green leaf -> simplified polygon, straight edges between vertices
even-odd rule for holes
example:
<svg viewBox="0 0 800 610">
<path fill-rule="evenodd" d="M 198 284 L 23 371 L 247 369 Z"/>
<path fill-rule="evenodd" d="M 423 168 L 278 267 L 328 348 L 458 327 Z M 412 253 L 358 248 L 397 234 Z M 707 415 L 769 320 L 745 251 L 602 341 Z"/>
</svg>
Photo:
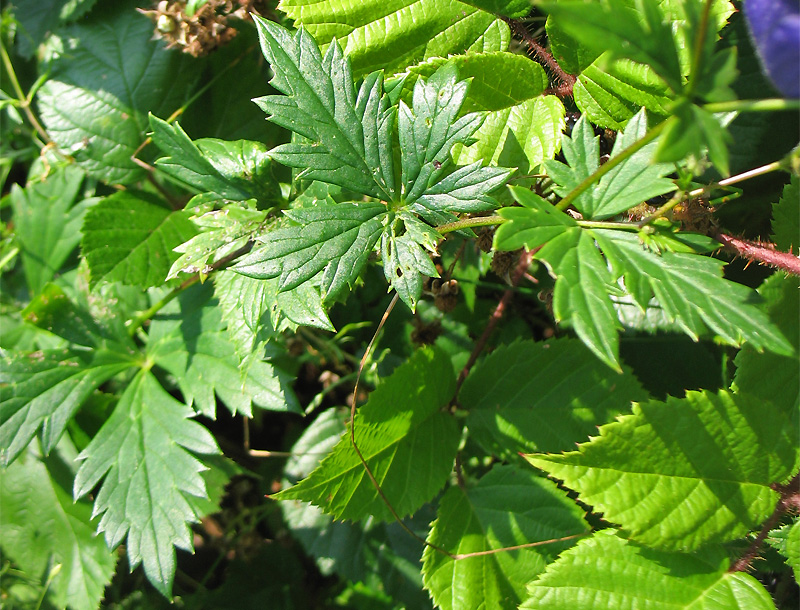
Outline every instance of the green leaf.
<svg viewBox="0 0 800 610">
<path fill-rule="evenodd" d="M 644 400 L 647 395 L 629 369 L 625 367 L 622 375 L 609 375 L 608 369 L 579 342 L 567 338 L 538 343 L 522 341 L 498 348 L 473 369 L 463 386 L 459 399 L 462 407 L 469 411 L 467 423 L 471 438 L 481 444 L 486 451 L 507 461 L 513 461 L 520 452 L 569 450 L 595 433 L 598 426 L 627 411 L 632 400 Z"/>
<path fill-rule="evenodd" d="M 491 14 L 455 0 L 366 0 L 355 5 L 341 0 L 323 0 L 310 4 L 303 0 L 282 0 L 278 7 L 295 21 L 295 26 L 307 29 L 320 44 L 326 44 L 335 38 L 340 40 L 357 76 L 364 75 L 374 70 L 385 70 L 387 74 L 399 72 L 408 66 L 433 57 L 446 57 L 466 51 L 483 52 L 506 51 L 510 40 L 509 26 Z"/>
<path fill-rule="evenodd" d="M 757 351 L 765 348 L 782 355 L 791 355 L 794 349 L 781 332 L 755 304 L 756 296 L 751 289 L 722 278 L 722 268 L 725 263 L 712 258 L 679 252 L 664 252 L 659 256 L 642 248 L 636 236 L 618 231 L 600 229 L 591 231 L 617 276 L 623 277 L 627 291 L 644 308 L 653 295 L 670 320 L 674 320 L 694 340 L 708 327 L 726 343 L 738 346 L 747 340 Z"/>
<path fill-rule="evenodd" d="M 88 350 L 78 348 L 44 350 L 28 354 L 9 354 L 2 362 L 0 369 L 0 448 L 0 466 L 9 465 L 27 446 L 40 428 L 44 453 L 49 453 L 59 440 L 66 426 L 82 403 L 104 382 L 134 365 L 133 359 L 126 354 L 102 349 Z"/>
<path fill-rule="evenodd" d="M 387 207 L 380 203 L 343 203 L 284 211 L 288 217 L 300 225 L 288 225 L 274 230 L 259 238 L 263 245 L 258 246 L 233 268 L 236 272 L 258 279 L 280 277 L 279 292 L 290 290 L 312 280 L 321 281 L 321 288 L 324 301 L 334 300 L 346 288 L 353 285 L 383 230 L 383 222 L 387 214 Z"/>
<path fill-rule="evenodd" d="M 79 498 L 90 492 L 103 479 L 95 500 L 93 516 L 102 515 L 97 531 L 104 532 L 107 545 L 113 549 L 127 537 L 126 550 L 131 569 L 142 563 L 148 580 L 166 597 L 170 597 L 175 569 L 175 553 L 173 545 L 186 550 L 192 550 L 192 536 L 187 523 L 198 521 L 198 516 L 185 496 L 206 497 L 205 483 L 200 475 L 204 465 L 189 453 L 214 454 L 220 452 L 210 433 L 199 424 L 190 420 L 193 411 L 167 394 L 150 371 L 141 370 L 125 389 L 113 413 L 78 459 L 84 460 L 75 478 L 74 497 Z"/>
<path fill-rule="evenodd" d="M 436 240 L 442 236 L 407 212 L 401 212 L 400 217 L 404 224 L 403 233 L 399 236 L 394 222 L 382 236 L 381 248 L 385 278 L 395 289 L 400 297 L 414 313 L 423 287 L 423 276 L 432 277 L 440 277 L 430 257 L 428 252 L 435 252 Z"/>
<path fill-rule="evenodd" d="M 481 552 L 540 541 L 546 541 L 586 532 L 588 528 L 583 520 L 583 511 L 553 484 L 531 473 L 507 465 L 496 466 L 473 487 L 465 489 L 453 486 L 442 499 L 437 517 L 427 541 L 454 554 Z M 507 552 L 502 552 L 456 560 L 427 545 L 423 554 L 423 570 L 425 586 L 430 592 L 437 606 L 445 610 L 515 607 L 524 597 L 526 583 L 571 543 L 561 542 Z"/>
<path fill-rule="evenodd" d="M 800 371 L 796 365 L 798 359 L 794 356 L 785 356 L 772 353 L 759 353 L 748 342 L 737 355 L 735 361 L 736 373 L 732 387 L 735 391 L 755 396 L 774 405 L 794 419 L 800 415 Z M 800 350 L 800 321 L 797 314 L 800 309 L 800 279 L 778 273 L 770 277 L 759 290 L 767 299 L 769 317 L 788 339 L 796 350 Z"/>
<path fill-rule="evenodd" d="M 671 101 L 667 87 L 663 81 L 646 66 L 624 59 L 609 61 L 609 55 L 603 55 L 591 65 L 583 70 L 573 88 L 575 103 L 589 121 L 598 126 L 618 130 L 624 128 L 627 122 L 643 106 L 648 112 L 663 117 L 670 115 L 668 108 Z"/>
<path fill-rule="evenodd" d="M 493 167 L 481 167 L 483 161 L 479 161 L 457 169 L 431 186 L 417 199 L 417 203 L 435 211 L 461 212 L 474 213 L 494 209 L 498 204 L 496 200 L 488 194 L 502 186 L 513 171 L 505 168 Z"/>
<path fill-rule="evenodd" d="M 365 78 L 356 94 L 349 60 L 343 56 L 338 43 L 331 44 L 323 59 L 315 40 L 302 28 L 293 36 L 284 28 L 272 22 L 255 17 L 263 52 L 275 75 L 269 83 L 286 95 L 270 95 L 253 100 L 269 115 L 269 120 L 298 134 L 301 138 L 273 149 L 269 153 L 273 159 L 290 167 L 304 168 L 297 177 L 333 183 L 372 197 L 391 200 L 394 192 L 394 175 L 391 144 L 391 135 L 394 113 L 383 90 L 383 76 L 376 72 Z"/>
<path fill-rule="evenodd" d="M 149 120 L 153 141 L 168 156 L 157 159 L 156 166 L 169 175 L 204 192 L 212 192 L 229 200 L 242 201 L 253 198 L 265 203 L 280 198 L 280 190 L 272 175 L 270 154 L 264 144 L 247 140 L 240 140 L 233 142 L 210 138 L 192 141 L 177 122 L 172 125 L 150 114 Z"/>
<path fill-rule="evenodd" d="M 526 16 L 531 9 L 529 0 L 467 0 L 466 3 L 491 13 L 512 18 L 520 18 Z"/>
<path fill-rule="evenodd" d="M 675 170 L 670 164 L 653 164 L 652 159 L 657 144 L 653 142 L 645 146 L 603 176 L 596 185 L 580 194 L 573 204 L 585 217 L 593 219 L 604 219 L 618 214 L 648 199 L 670 192 L 676 188 L 672 181 L 663 177 Z M 582 117 L 574 126 L 571 138 L 564 138 L 562 145 L 567 165 L 557 161 L 547 161 L 544 165 L 548 174 L 556 183 L 555 192 L 562 197 L 567 195 L 599 168 L 599 144 L 589 123 Z M 644 137 L 647 132 L 647 121 L 644 109 L 630 120 L 626 128 L 616 139 L 611 157 L 615 157 Z"/>
<path fill-rule="evenodd" d="M 368 519 L 358 522 L 337 521 L 314 506 L 297 500 L 280 502 L 280 507 L 288 527 L 307 553 L 314 558 L 317 566 L 324 576 L 335 574 L 354 582 L 362 582 L 372 589 L 384 591 L 394 599 L 412 608 L 431 608 L 430 599 L 423 589 L 420 560 L 424 546 L 413 538 L 395 522 L 381 523 Z M 309 475 L 317 465 L 334 447 L 345 429 L 345 410 L 329 409 L 320 414 L 306 429 L 292 447 L 292 456 L 287 462 L 284 472 L 284 483 L 288 486 Z M 424 538 L 435 514 L 424 506 L 413 518 L 404 519 L 405 524 Z"/>
<path fill-rule="evenodd" d="M 578 451 L 557 455 L 534 454 L 527 456 L 528 460 L 579 493 L 581 500 L 602 512 L 607 520 L 620 524 L 631 538 L 648 545 L 670 550 L 699 548 L 710 543 L 728 541 L 741 537 L 764 521 L 773 511 L 779 497 L 769 484 L 786 481 L 800 466 L 800 458 L 789 415 L 758 398 L 721 391 L 717 395 L 710 392 L 688 392 L 684 399 L 668 398 L 666 403 L 653 401 L 633 405 L 633 414 L 601 427 L 599 436 L 580 446 Z"/>
<path fill-rule="evenodd" d="M 766 541 L 783 555 L 786 559 L 787 563 L 794 573 L 795 581 L 800 580 L 800 522 L 796 519 L 792 525 L 786 525 L 776 530 L 771 531 Z"/>
<path fill-rule="evenodd" d="M 446 64 L 426 81 L 418 79 L 414 87 L 412 109 L 401 101 L 399 105 L 398 127 L 402 164 L 402 195 L 404 202 L 413 203 L 444 176 L 450 163 L 450 150 L 457 143 L 466 143 L 482 122 L 483 116 L 477 113 L 471 113 L 458 117 L 468 92 L 469 83 L 459 79 L 456 67 L 451 64 Z"/>
<path fill-rule="evenodd" d="M 152 41 L 152 23 L 135 12 L 135 2 L 104 3 L 79 23 L 63 29 L 60 33 L 68 48 L 53 62 L 51 77 L 39 91 L 38 104 L 45 127 L 59 148 L 73 156 L 81 167 L 91 175 L 107 183 L 132 184 L 144 176 L 145 171 L 130 159 L 145 138 L 148 129 L 147 112 L 166 117 L 182 104 L 199 67 L 197 63 L 191 64 L 185 55 L 163 51 L 162 45 Z"/>
<path fill-rule="evenodd" d="M 1 474 L 0 481 L 0 528 L 2 532 L 0 543 L 6 561 L 11 560 L 24 572 L 32 577 L 38 577 L 57 565 L 60 569 L 47 588 L 47 602 L 59 607 L 68 607 L 74 610 L 93 610 L 98 608 L 113 574 L 116 558 L 108 549 L 104 540 L 96 536 L 91 523 L 91 504 L 85 501 L 73 502 L 71 493 L 73 460 L 76 452 L 65 442 L 48 458 L 42 458 L 29 451 Z"/>
<path fill-rule="evenodd" d="M 488 113 L 482 125 L 473 135 L 475 143 L 469 146 L 458 144 L 452 150 L 453 161 L 459 165 L 467 165 L 476 161 L 481 161 L 485 164 L 504 167 L 516 167 L 522 176 L 535 172 L 542 162 L 553 158 L 560 147 L 561 135 L 564 128 L 565 109 L 561 101 L 555 96 L 544 96 L 526 100 L 518 104 Z"/>
<path fill-rule="evenodd" d="M 800 199 L 800 179 L 792 174 L 790 181 L 784 188 L 780 201 L 772 206 L 772 238 L 778 249 L 784 251 L 797 251 L 800 247 L 800 208 L 797 204 Z"/>
<path fill-rule="evenodd" d="M 190 218 L 201 232 L 173 250 L 182 254 L 173 264 L 166 277 L 167 280 L 175 278 L 181 273 L 193 274 L 199 272 L 205 276 L 211 271 L 210 264 L 232 254 L 247 244 L 251 236 L 266 218 L 266 212 L 245 207 L 238 204 L 232 204 Z"/>
<path fill-rule="evenodd" d="M 233 414 L 241 413 L 252 417 L 251 405 L 275 411 L 300 411 L 297 400 L 289 387 L 289 380 L 283 372 L 264 361 L 258 352 L 248 360 L 245 368 L 240 369 L 240 361 L 223 323 L 221 309 L 215 300 L 210 300 L 211 287 L 196 285 L 184 292 L 159 312 L 151 324 L 147 353 L 152 362 L 173 374 L 186 402 L 207 417 L 216 418 L 216 394 Z"/>
<path fill-rule="evenodd" d="M 529 597 L 520 608 L 526 610 L 595 610 L 599 608 L 635 608 L 643 610 L 673 610 L 677 608 L 712 610 L 774 610 L 775 606 L 763 586 L 751 575 L 741 572 L 728 572 L 729 558 L 723 549 L 715 548 L 693 554 L 656 551 L 642 547 L 619 537 L 609 530 L 599 532 L 563 553 L 529 588 Z"/>
<path fill-rule="evenodd" d="M 159 199 L 147 193 L 127 190 L 113 194 L 94 206 L 85 217 L 81 245 L 82 252 L 89 265 L 92 285 L 96 285 L 100 282 L 119 282 L 144 288 L 161 285 L 170 271 L 170 267 L 177 257 L 173 250 L 196 235 L 197 231 L 189 219 L 190 213 L 182 211 L 171 211 L 163 206 Z"/>
<path fill-rule="evenodd" d="M 31 294 L 38 294 L 59 271 L 80 240 L 80 226 L 87 209 L 94 201 L 89 199 L 74 204 L 84 177 L 84 173 L 74 166 L 60 166 L 43 181 L 34 183 L 23 189 L 16 185 L 12 186 L 10 199 L 13 211 L 14 233 L 19 246 L 26 279 Z"/>
<path fill-rule="evenodd" d="M 460 78 L 470 82 L 469 92 L 463 108 L 462 112 L 483 111 L 496 111 L 511 107 L 540 96 L 548 88 L 548 80 L 543 68 L 523 55 L 503 51 L 477 54 L 458 55 L 450 57 L 435 57 L 409 68 L 408 72 L 413 78 L 417 75 L 427 79 L 446 63 L 454 65 Z M 405 86 L 413 84 L 409 79 Z"/>
<path fill-rule="evenodd" d="M 452 468 L 460 437 L 460 430 L 454 418 L 442 409 L 451 399 L 456 385 L 450 359 L 443 352 L 422 348 L 396 370 L 371 394 L 368 402 L 357 411 L 354 423 L 356 443 L 384 494 L 400 517 L 411 514 L 436 494 L 444 484 Z M 346 433 L 334 449 L 306 479 L 274 496 L 278 500 L 303 500 L 314 504 L 340 519 L 358 520 L 370 515 L 381 522 L 394 519 L 374 487 Z"/>
<path fill-rule="evenodd" d="M 574 37 L 584 47 L 599 53 L 610 51 L 617 57 L 624 57 L 649 66 L 677 93 L 682 90 L 682 71 L 671 23 L 667 20 L 657 0 L 636 0 L 630 8 L 627 2 L 605 2 L 587 3 L 580 1 L 561 0 L 557 2 L 543 2 L 542 6 L 559 27 Z"/>
<path fill-rule="evenodd" d="M 497 250 L 514 251 L 524 246 L 531 250 L 545 244 L 552 239 L 563 238 L 574 233 L 578 226 L 574 219 L 529 190 L 517 187 L 508 187 L 512 194 L 521 207 L 502 208 L 497 213 L 508 221 L 499 226 L 495 234 L 493 247 Z"/>
<path fill-rule="evenodd" d="M 706 153 L 710 160 L 723 175 L 730 175 L 727 145 L 731 138 L 721 121 L 721 117 L 710 113 L 697 105 L 685 103 L 672 109 L 673 115 L 666 125 L 655 154 L 655 160 L 661 162 L 679 161 L 690 155 L 700 160 Z"/>
</svg>

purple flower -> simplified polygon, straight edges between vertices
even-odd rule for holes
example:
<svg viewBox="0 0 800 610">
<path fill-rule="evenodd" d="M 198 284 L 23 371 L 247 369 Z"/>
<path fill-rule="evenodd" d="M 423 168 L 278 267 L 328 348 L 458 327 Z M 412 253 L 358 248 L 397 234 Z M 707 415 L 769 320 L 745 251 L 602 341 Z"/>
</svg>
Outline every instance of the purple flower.
<svg viewBox="0 0 800 610">
<path fill-rule="evenodd" d="M 789 98 L 800 98 L 800 0 L 745 0 L 744 5 L 745 13 L 755 45 L 763 67 L 778 90 Z"/>
</svg>

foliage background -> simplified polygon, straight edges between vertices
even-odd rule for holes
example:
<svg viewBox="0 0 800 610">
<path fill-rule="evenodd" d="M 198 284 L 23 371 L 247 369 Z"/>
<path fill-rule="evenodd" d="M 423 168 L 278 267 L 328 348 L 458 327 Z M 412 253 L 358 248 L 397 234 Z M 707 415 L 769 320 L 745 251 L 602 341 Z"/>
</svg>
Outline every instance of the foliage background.
<svg viewBox="0 0 800 610">
<path fill-rule="evenodd" d="M 11 4 L 2 11 L 0 335 L 0 596 L 9 608 L 271 607 L 280 608 L 579 608 L 620 607 L 789 608 L 797 605 L 799 410 L 797 245 L 800 241 L 797 96 L 768 45 L 754 50 L 740 6 L 722 1 L 494 2 L 410 1 L 238 3 L 163 3 L 51 0 Z M 754 33 L 785 18 L 778 3 L 746 10 Z"/>
</svg>

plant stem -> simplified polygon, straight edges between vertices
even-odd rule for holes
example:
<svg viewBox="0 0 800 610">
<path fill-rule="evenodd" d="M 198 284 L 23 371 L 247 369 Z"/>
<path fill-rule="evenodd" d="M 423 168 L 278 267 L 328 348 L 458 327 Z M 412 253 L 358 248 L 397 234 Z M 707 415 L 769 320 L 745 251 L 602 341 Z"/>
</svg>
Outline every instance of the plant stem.
<svg viewBox="0 0 800 610">
<path fill-rule="evenodd" d="M 18 101 L 24 113 L 35 130 L 44 141 L 46 143 L 51 143 L 51 139 L 31 110 L 29 101 L 22 90 L 14 70 L 12 63 L 4 45 L 0 41 L 0 55 L 7 72 Z"/>
<path fill-rule="evenodd" d="M 493 216 L 477 217 L 467 218 L 437 226 L 436 229 L 442 235 L 452 232 L 468 228 L 498 225 L 506 222 L 506 219 L 494 214 Z"/>
<path fill-rule="evenodd" d="M 766 174 L 784 168 L 786 164 L 786 160 L 781 160 L 759 167 L 688 192 L 679 192 L 666 203 L 661 206 L 654 212 L 639 222 L 637 226 L 642 227 L 663 216 L 681 202 L 706 195 L 714 188 L 728 186 L 748 179 Z"/>
<path fill-rule="evenodd" d="M 640 228 L 638 223 L 603 221 L 577 220 L 578 225 L 585 228 L 608 229 L 631 230 L 638 231 Z"/>
<path fill-rule="evenodd" d="M 783 252 L 776 250 L 773 244 L 769 244 L 742 239 L 724 233 L 720 233 L 713 237 L 727 248 L 726 249 L 742 257 L 759 262 L 800 277 L 800 257 L 796 256 L 790 252 Z"/>
<path fill-rule="evenodd" d="M 665 128 L 668 123 L 675 119 L 671 118 L 664 121 L 646 133 L 645 136 L 618 154 L 612 157 L 592 174 L 585 179 L 555 206 L 561 210 L 566 209 L 582 193 L 606 174 L 629 158 L 657 138 Z"/>
<path fill-rule="evenodd" d="M 711 103 L 703 105 L 703 109 L 711 113 L 728 112 L 765 112 L 788 111 L 796 110 L 800 109 L 800 100 L 792 100 L 788 99 L 772 98 L 773 99 L 751 100 L 735 100 L 723 102 Z"/>
</svg>

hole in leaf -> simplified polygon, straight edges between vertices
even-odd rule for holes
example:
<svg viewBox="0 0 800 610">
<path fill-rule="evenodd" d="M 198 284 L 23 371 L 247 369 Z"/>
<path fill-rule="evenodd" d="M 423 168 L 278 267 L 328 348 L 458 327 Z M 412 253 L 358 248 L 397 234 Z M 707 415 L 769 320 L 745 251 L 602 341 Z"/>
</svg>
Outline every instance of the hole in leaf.
<svg viewBox="0 0 800 610">
<path fill-rule="evenodd" d="M 403 275 L 403 274 L 402 270 L 398 267 L 397 269 L 396 267 L 396 274 L 398 277 L 402 277 Z"/>
</svg>

